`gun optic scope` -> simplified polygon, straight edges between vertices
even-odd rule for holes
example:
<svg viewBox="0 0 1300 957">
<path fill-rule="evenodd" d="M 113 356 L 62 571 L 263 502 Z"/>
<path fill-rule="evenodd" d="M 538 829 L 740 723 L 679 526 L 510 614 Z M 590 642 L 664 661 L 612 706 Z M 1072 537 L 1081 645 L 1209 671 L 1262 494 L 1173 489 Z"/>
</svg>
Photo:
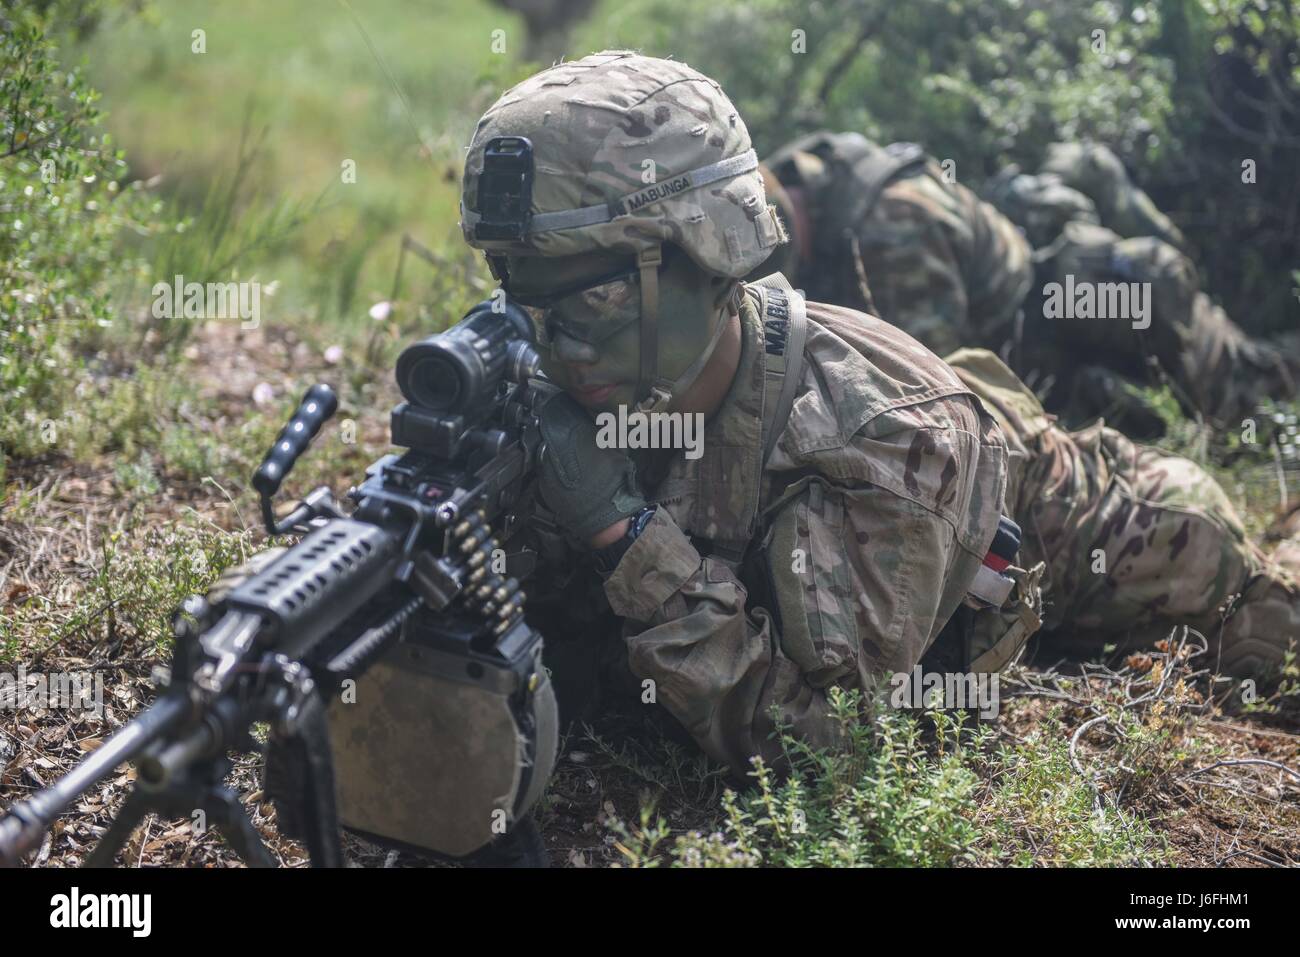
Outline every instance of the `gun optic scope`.
<svg viewBox="0 0 1300 957">
<path fill-rule="evenodd" d="M 503 381 L 522 383 L 539 371 L 539 358 L 534 347 L 534 330 L 528 315 L 517 305 L 503 296 L 478 303 L 452 328 L 411 345 L 402 352 L 396 364 L 396 379 L 402 393 L 413 406 L 442 415 L 461 414 L 472 420 L 476 413 L 486 409 Z"/>
</svg>

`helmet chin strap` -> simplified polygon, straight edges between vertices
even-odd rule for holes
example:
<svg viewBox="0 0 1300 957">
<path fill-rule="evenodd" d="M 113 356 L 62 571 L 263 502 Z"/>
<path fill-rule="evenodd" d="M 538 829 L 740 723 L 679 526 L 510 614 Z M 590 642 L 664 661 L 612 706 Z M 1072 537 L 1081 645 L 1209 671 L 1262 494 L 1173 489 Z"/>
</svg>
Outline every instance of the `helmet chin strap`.
<svg viewBox="0 0 1300 957">
<path fill-rule="evenodd" d="M 671 393 L 661 388 L 657 377 L 658 341 L 658 310 L 659 302 L 658 273 L 662 260 L 662 246 L 657 244 L 638 252 L 637 263 L 640 273 L 641 307 L 639 359 L 639 374 L 636 411 L 663 411 L 671 400 Z"/>
<path fill-rule="evenodd" d="M 721 315 L 706 347 L 691 365 L 674 381 L 658 377 L 658 310 L 659 304 L 658 271 L 663 257 L 661 244 L 639 252 L 637 260 L 641 281 L 640 363 L 635 410 L 639 412 L 665 412 L 675 396 L 683 394 L 697 379 L 711 357 L 728 325 L 728 319 L 737 312 L 736 297 L 732 295 Z"/>
</svg>

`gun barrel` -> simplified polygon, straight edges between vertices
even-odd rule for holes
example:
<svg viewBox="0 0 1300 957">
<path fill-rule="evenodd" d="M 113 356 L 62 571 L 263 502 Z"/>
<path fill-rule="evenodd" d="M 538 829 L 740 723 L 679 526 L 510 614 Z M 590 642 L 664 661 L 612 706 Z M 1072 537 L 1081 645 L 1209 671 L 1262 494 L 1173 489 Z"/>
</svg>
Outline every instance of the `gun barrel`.
<svg viewBox="0 0 1300 957">
<path fill-rule="evenodd" d="M 189 710 L 189 703 L 178 695 L 167 695 L 132 720 L 63 778 L 32 796 L 14 804 L 0 821 L 0 866 L 15 866 L 22 856 L 39 845 L 45 832 L 59 814 L 74 800 L 122 764 L 138 756 L 153 740 L 166 733 L 185 718 Z"/>
</svg>

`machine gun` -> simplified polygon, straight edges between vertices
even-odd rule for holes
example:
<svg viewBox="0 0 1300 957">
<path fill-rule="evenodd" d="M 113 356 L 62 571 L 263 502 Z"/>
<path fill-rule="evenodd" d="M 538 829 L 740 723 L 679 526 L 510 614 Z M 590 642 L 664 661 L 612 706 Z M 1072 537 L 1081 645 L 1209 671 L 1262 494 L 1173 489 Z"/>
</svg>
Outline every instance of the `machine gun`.
<svg viewBox="0 0 1300 957">
<path fill-rule="evenodd" d="M 392 442 L 408 451 L 382 457 L 347 495 L 355 507 L 347 515 L 326 486 L 317 488 L 280 520 L 272 505 L 282 481 L 338 404 L 329 385 L 313 385 L 253 476 L 269 535 L 302 534 L 301 540 L 219 598 L 190 596 L 172 620 L 177 645 L 159 698 L 60 781 L 11 807 L 0 823 L 0 863 L 13 864 L 36 846 L 61 811 L 124 762 L 137 762 L 136 784 L 86 864 L 107 867 L 145 814 L 190 817 L 201 809 L 248 865 L 271 866 L 274 860 L 225 779 L 232 767 L 227 752 L 264 750 L 253 736 L 255 722 L 269 723 L 266 790 L 276 803 L 280 829 L 305 842 L 313 866 L 342 866 L 339 825 L 388 843 L 464 857 L 522 820 L 551 774 L 557 742 L 554 695 L 541 660 L 542 637 L 524 621 L 521 578 L 511 574 L 500 545 L 524 519 L 540 443 L 536 411 L 543 397 L 531 322 L 520 308 L 501 297 L 478 304 L 453 328 L 408 347 L 397 361 L 396 378 L 406 401 L 392 410 Z"/>
</svg>

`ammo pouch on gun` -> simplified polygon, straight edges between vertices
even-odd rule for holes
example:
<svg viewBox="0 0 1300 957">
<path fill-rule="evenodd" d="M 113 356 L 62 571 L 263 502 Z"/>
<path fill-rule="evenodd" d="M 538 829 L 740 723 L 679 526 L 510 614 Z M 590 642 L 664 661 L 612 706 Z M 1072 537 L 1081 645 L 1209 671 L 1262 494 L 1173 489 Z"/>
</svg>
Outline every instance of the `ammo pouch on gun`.
<svg viewBox="0 0 1300 957">
<path fill-rule="evenodd" d="M 558 742 L 558 716 L 553 688 L 541 660 L 542 636 L 521 621 L 485 651 L 434 613 L 420 611 L 405 623 L 404 639 L 356 680 L 354 699 L 334 700 L 329 711 L 340 824 L 381 844 L 404 846 L 459 857 L 474 853 L 513 826 L 539 800 L 554 765 Z"/>
</svg>

